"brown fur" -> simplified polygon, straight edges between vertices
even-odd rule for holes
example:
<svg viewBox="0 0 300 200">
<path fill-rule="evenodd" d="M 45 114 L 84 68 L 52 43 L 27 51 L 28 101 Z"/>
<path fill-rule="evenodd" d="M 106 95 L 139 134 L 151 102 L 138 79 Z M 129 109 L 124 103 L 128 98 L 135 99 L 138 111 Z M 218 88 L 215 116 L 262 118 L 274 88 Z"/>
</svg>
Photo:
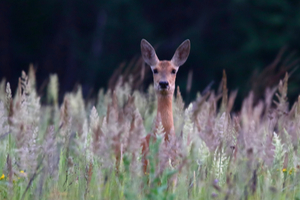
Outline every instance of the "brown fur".
<svg viewBox="0 0 300 200">
<path fill-rule="evenodd" d="M 190 51 L 190 41 L 186 40 L 178 47 L 173 57 L 170 61 L 160 61 L 157 56 L 153 47 L 144 38 L 141 42 L 141 48 L 142 56 L 144 60 L 151 68 L 153 72 L 154 88 L 156 92 L 157 98 L 157 114 L 155 124 L 155 128 L 153 136 L 154 141 L 156 138 L 156 134 L 160 119 L 164 128 L 165 133 L 164 138 L 166 145 L 167 145 L 171 138 L 175 136 L 173 120 L 172 101 L 175 88 L 176 75 L 179 68 L 187 59 Z M 148 164 L 147 155 L 149 151 L 149 145 L 151 134 L 148 134 L 144 139 L 142 143 L 143 163 L 143 170 L 146 174 Z M 165 88 L 161 86 L 162 81 L 163 82 L 168 84 Z"/>
</svg>

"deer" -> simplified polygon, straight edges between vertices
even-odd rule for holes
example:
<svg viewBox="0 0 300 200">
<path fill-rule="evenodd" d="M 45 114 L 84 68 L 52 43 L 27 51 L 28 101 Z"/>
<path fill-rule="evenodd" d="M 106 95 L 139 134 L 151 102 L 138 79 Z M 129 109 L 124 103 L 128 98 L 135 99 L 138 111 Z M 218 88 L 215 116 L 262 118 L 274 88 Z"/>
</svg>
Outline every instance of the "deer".
<svg viewBox="0 0 300 200">
<path fill-rule="evenodd" d="M 142 143 L 143 163 L 143 170 L 146 174 L 148 165 L 147 154 L 149 150 L 149 146 L 150 138 L 156 139 L 156 133 L 160 122 L 160 120 L 162 124 L 165 132 L 164 139 L 166 146 L 172 137 L 175 137 L 175 134 L 173 118 L 172 104 L 175 86 L 176 75 L 179 69 L 186 61 L 189 55 L 190 51 L 190 40 L 188 39 L 181 43 L 181 44 L 176 50 L 171 60 L 159 60 L 156 54 L 155 50 L 149 42 L 142 38 L 141 43 L 141 51 L 142 57 L 145 63 L 149 65 L 152 71 L 153 75 L 154 88 L 157 98 L 157 112 L 153 134 L 148 134 L 144 139 Z"/>
</svg>

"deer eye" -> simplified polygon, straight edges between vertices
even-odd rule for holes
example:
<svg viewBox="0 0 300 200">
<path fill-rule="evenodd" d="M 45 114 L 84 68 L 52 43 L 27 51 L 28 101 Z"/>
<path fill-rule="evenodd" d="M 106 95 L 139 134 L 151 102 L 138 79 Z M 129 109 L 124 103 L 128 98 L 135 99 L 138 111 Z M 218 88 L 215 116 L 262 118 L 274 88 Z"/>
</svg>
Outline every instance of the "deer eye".
<svg viewBox="0 0 300 200">
<path fill-rule="evenodd" d="M 174 69 L 172 69 L 171 73 L 174 74 L 176 74 L 176 70 Z"/>
<path fill-rule="evenodd" d="M 158 72 L 157 68 L 156 70 L 155 68 L 153 71 L 154 74 L 157 74 Z"/>
</svg>

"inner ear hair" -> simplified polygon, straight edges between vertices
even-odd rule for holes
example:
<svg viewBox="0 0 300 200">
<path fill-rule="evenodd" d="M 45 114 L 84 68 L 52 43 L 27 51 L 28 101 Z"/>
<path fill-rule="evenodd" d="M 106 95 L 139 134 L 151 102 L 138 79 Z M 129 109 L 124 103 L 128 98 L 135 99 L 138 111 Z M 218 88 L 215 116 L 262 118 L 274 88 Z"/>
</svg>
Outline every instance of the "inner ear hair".
<svg viewBox="0 0 300 200">
<path fill-rule="evenodd" d="M 186 61 L 189 55 L 190 51 L 190 40 L 188 39 L 186 40 L 179 46 L 175 52 L 173 57 L 172 60 L 171 60 L 174 65 L 178 67 L 184 64 Z"/>
<path fill-rule="evenodd" d="M 144 39 L 142 39 L 141 42 L 141 53 L 144 60 L 147 64 L 151 66 L 155 66 L 158 62 L 159 61 L 155 51 L 151 44 L 147 41 Z"/>
</svg>

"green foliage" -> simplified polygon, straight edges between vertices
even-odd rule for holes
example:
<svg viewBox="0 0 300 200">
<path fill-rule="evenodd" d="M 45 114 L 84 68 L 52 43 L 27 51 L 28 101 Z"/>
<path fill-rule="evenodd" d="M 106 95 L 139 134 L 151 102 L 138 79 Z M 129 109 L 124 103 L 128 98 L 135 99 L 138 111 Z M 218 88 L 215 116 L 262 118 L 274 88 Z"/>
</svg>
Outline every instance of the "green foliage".
<svg viewBox="0 0 300 200">
<path fill-rule="evenodd" d="M 132 83 L 118 84 L 113 92 L 100 90 L 97 101 L 83 99 L 80 86 L 76 92 L 66 94 L 60 109 L 57 102 L 58 81 L 55 75 L 51 75 L 48 90 L 48 103 L 42 106 L 30 79 L 35 79 L 34 74 L 27 76 L 23 71 L 18 91 L 13 98 L 8 83 L 6 91 L 3 82 L 0 93 L 0 162 L 0 199 L 203 199 L 298 199 L 300 192 L 298 181 L 300 177 L 299 168 L 300 155 L 299 144 L 299 101 L 289 110 L 287 103 L 287 84 L 288 74 L 279 84 L 278 102 L 271 106 L 269 101 L 273 99 L 274 92 L 269 92 L 267 99 L 254 106 L 252 93 L 244 101 L 240 115 L 229 113 L 233 101 L 232 97 L 227 98 L 227 89 L 216 94 L 213 90 L 199 97 L 186 108 L 179 92 L 174 102 L 175 137 L 168 142 L 163 140 L 164 133 L 163 124 L 159 123 L 155 139 L 150 139 L 149 152 L 146 156 L 149 162 L 147 173 L 143 172 L 141 144 L 147 132 L 151 132 L 156 110 L 156 100 L 154 92 L 151 88 L 145 93 L 132 89 Z M 216 107 L 221 102 L 221 108 Z M 226 97 L 221 101 L 221 96 Z"/>
</svg>

